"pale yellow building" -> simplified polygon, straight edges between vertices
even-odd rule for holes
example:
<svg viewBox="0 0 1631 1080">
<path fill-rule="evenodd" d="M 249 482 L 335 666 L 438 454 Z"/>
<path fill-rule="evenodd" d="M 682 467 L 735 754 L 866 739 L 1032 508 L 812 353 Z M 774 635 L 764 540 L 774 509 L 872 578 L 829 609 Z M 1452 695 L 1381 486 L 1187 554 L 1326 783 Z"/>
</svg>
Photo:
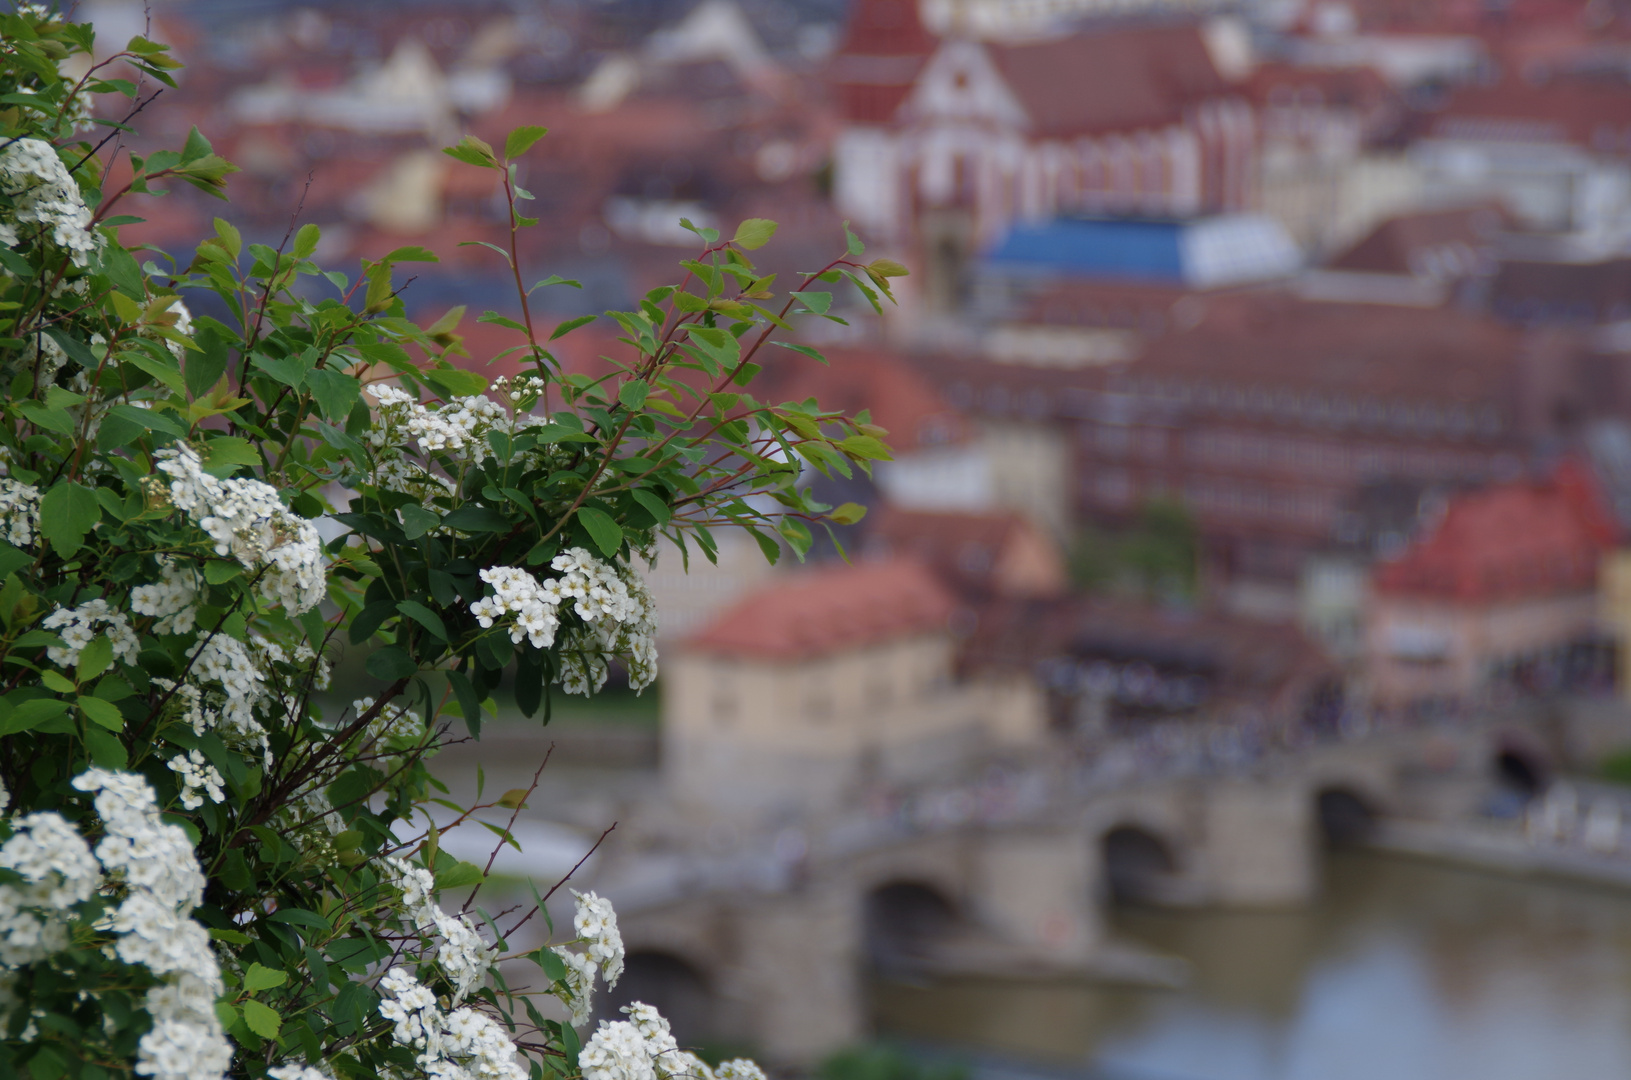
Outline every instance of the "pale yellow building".
<svg viewBox="0 0 1631 1080">
<path fill-rule="evenodd" d="M 818 812 L 839 807 L 873 789 L 954 775 L 993 748 L 1034 744 L 1045 735 L 1045 715 L 1033 689 L 1021 682 L 963 684 L 954 679 L 953 599 L 929 571 L 914 561 L 895 560 L 818 568 L 787 575 L 747 595 L 688 640 L 666 667 L 663 700 L 663 768 L 674 801 L 692 811 L 712 813 Z"/>
</svg>

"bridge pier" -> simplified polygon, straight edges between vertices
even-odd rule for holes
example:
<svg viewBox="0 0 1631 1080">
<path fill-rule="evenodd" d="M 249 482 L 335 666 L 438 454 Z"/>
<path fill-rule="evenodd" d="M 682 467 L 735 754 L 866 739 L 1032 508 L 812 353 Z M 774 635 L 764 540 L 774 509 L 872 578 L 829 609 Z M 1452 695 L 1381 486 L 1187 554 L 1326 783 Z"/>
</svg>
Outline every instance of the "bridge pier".
<svg viewBox="0 0 1631 1080">
<path fill-rule="evenodd" d="M 1104 935 L 1095 890 L 1095 852 L 1080 828 L 1029 828 L 987 833 L 981 837 L 973 864 L 968 898 L 974 915 L 981 925 L 1007 942 L 1046 958 L 1059 967 L 1075 967 L 1087 959 Z"/>
<path fill-rule="evenodd" d="M 1318 890 L 1318 852 L 1316 843 L 1313 800 L 1306 784 L 1299 781 L 1260 779 L 1231 779 L 1218 781 L 1207 791 L 1205 818 L 1205 857 L 1209 869 L 1211 902 L 1227 906 L 1256 907 L 1296 906 L 1310 901 Z"/>
</svg>

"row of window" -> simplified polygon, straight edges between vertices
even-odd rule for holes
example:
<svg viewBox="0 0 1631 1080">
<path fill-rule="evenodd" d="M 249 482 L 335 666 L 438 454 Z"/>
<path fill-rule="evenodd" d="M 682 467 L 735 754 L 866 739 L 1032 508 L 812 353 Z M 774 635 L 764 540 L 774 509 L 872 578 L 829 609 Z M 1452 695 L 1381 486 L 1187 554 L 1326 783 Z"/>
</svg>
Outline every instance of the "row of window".
<svg viewBox="0 0 1631 1080">
<path fill-rule="evenodd" d="M 1499 436 L 1503 427 L 1500 410 L 1490 403 L 1454 403 L 1356 398 L 1344 395 L 1259 386 L 1246 386 L 1142 377 L 1128 380 L 1119 389 L 1151 404 L 1168 407 L 1180 406 L 1240 416 L 1296 422 L 1319 427 L 1335 428 L 1352 427 L 1424 436 L 1458 438 Z"/>
<path fill-rule="evenodd" d="M 1210 468 L 1237 466 L 1278 469 L 1339 480 L 1383 475 L 1402 475 L 1439 479 L 1483 476 L 1490 472 L 1489 456 L 1480 452 L 1405 446 L 1351 444 L 1230 430 L 1173 431 L 1162 428 L 1088 424 L 1080 428 L 1080 444 L 1097 456 L 1113 460 L 1132 459 L 1157 462 L 1180 458 L 1197 465 Z"/>
</svg>

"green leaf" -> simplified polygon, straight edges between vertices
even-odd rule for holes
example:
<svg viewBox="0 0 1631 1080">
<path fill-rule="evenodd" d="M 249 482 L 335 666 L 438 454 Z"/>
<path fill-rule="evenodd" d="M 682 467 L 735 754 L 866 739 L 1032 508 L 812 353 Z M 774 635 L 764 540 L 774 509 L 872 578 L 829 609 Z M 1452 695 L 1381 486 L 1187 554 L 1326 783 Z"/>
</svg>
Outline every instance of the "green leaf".
<svg viewBox="0 0 1631 1080">
<path fill-rule="evenodd" d="M 128 754 L 122 742 L 113 734 L 98 726 L 89 726 L 80 733 L 86 749 L 93 762 L 101 767 L 122 770 L 128 766 Z"/>
<path fill-rule="evenodd" d="M 385 263 L 408 262 L 421 262 L 436 263 L 440 261 L 438 256 L 432 251 L 416 244 L 395 249 L 386 255 L 381 261 Z"/>
<path fill-rule="evenodd" d="M 551 334 L 548 340 L 553 341 L 578 328 L 594 321 L 599 316 L 593 315 L 585 315 L 560 323 Z"/>
<path fill-rule="evenodd" d="M 383 646 L 369 656 L 364 667 L 370 676 L 380 680 L 390 682 L 411 677 L 417 672 L 417 666 L 407 652 L 396 646 Z"/>
<path fill-rule="evenodd" d="M 472 505 L 465 505 L 442 517 L 442 524 L 446 527 L 465 532 L 500 532 L 508 530 L 512 524 L 509 519 L 489 508 Z"/>
<path fill-rule="evenodd" d="M 548 129 L 540 126 L 526 125 L 513 129 L 505 139 L 505 157 L 510 160 L 520 156 L 548 133 Z"/>
<path fill-rule="evenodd" d="M 278 382 L 295 389 L 299 388 L 307 376 L 309 365 L 299 356 L 274 357 L 256 352 L 250 359 L 253 366 L 264 372 Z"/>
<path fill-rule="evenodd" d="M 465 163 L 486 168 L 498 168 L 499 164 L 491 146 L 479 138 L 467 135 L 456 146 L 443 148 L 443 153 Z"/>
<path fill-rule="evenodd" d="M 62 480 L 49 490 L 40 503 L 40 530 L 59 556 L 66 558 L 79 550 L 83 545 L 85 537 L 97 523 L 101 514 L 101 508 L 93 492 L 83 485 L 73 481 Z"/>
<path fill-rule="evenodd" d="M 67 712 L 67 703 L 59 698 L 49 697 L 31 699 L 18 704 L 0 719 L 0 737 L 31 730 Z"/>
<path fill-rule="evenodd" d="M 0 541 L 0 579 L 7 577 L 19 569 L 32 563 L 34 559 L 17 548 L 4 541 Z"/>
<path fill-rule="evenodd" d="M 473 736 L 479 738 L 481 719 L 480 697 L 469 680 L 462 672 L 451 670 L 446 673 L 456 697 L 467 727 Z"/>
<path fill-rule="evenodd" d="M 219 436 L 204 443 L 202 457 L 204 470 L 217 478 L 225 479 L 242 466 L 258 466 L 261 462 L 261 455 L 247 439 L 230 436 Z"/>
<path fill-rule="evenodd" d="M 406 504 L 398 509 L 403 525 L 403 532 L 410 540 L 419 538 L 439 526 L 442 519 L 435 513 L 416 504 Z"/>
<path fill-rule="evenodd" d="M 872 274 L 882 278 L 900 277 L 909 276 L 909 270 L 902 264 L 894 260 L 879 257 L 867 265 L 867 270 Z"/>
<path fill-rule="evenodd" d="M 282 1021 L 278 1012 L 258 1000 L 246 999 L 240 1005 L 245 1024 L 256 1034 L 267 1039 L 275 1039 L 279 1033 Z"/>
<path fill-rule="evenodd" d="M 124 729 L 124 718 L 118 707 L 111 702 L 92 696 L 80 696 L 77 704 L 85 716 L 93 722 L 115 733 Z"/>
<path fill-rule="evenodd" d="M 92 639 L 82 650 L 76 666 L 76 677 L 80 683 L 87 683 L 99 676 L 110 667 L 113 661 L 113 652 L 111 639 L 105 634 L 100 634 Z"/>
<path fill-rule="evenodd" d="M 852 502 L 846 502 L 833 510 L 826 516 L 835 523 L 842 525 L 852 525 L 863 519 L 867 512 L 868 507 Z"/>
<path fill-rule="evenodd" d="M 760 218 L 750 218 L 740 224 L 732 242 L 740 247 L 752 250 L 762 247 L 772 238 L 778 227 L 776 221 Z"/>
<path fill-rule="evenodd" d="M 865 249 L 864 245 L 849 227 L 849 222 L 845 221 L 843 225 L 846 241 L 848 254 L 852 256 L 859 256 L 863 254 Z"/>
<path fill-rule="evenodd" d="M 347 417 L 360 397 L 361 385 L 358 379 L 340 372 L 324 368 L 315 368 L 306 373 L 305 381 L 324 416 L 332 422 L 341 422 Z"/>
<path fill-rule="evenodd" d="M 508 790 L 496 801 L 496 805 L 508 809 L 527 809 L 526 799 L 529 793 L 527 789 L 516 788 Z"/>
<path fill-rule="evenodd" d="M 666 503 L 650 490 L 638 488 L 631 492 L 632 497 L 653 516 L 658 527 L 666 526 L 671 516 L 671 509 Z"/>
<path fill-rule="evenodd" d="M 578 512 L 578 518 L 590 535 L 596 545 L 607 558 L 615 557 L 622 544 L 624 538 L 622 529 L 612 517 L 604 512 L 591 507 L 581 507 Z"/>
<path fill-rule="evenodd" d="M 623 383 L 619 388 L 618 395 L 620 403 L 626 408 L 632 411 L 638 410 L 644 403 L 649 393 L 650 385 L 642 379 L 633 379 Z"/>
<path fill-rule="evenodd" d="M 292 257 L 297 260 L 307 258 L 317 249 L 321 236 L 321 230 L 316 224 L 306 223 L 297 231 L 292 248 Z"/>
<path fill-rule="evenodd" d="M 432 368 L 420 372 L 421 377 L 435 386 L 447 396 L 460 397 L 478 394 L 486 390 L 489 384 L 486 378 L 477 373 L 455 368 Z"/>
<path fill-rule="evenodd" d="M 398 611 L 423 626 L 440 640 L 445 642 L 449 639 L 445 626 L 437 613 L 424 605 L 413 600 L 403 600 L 396 605 Z"/>
<path fill-rule="evenodd" d="M 556 285 L 564 285 L 579 289 L 583 287 L 580 281 L 564 278 L 554 274 L 537 282 L 528 290 L 528 294 L 540 288 Z"/>
<path fill-rule="evenodd" d="M 110 445 L 119 445 L 152 432 L 162 432 L 177 438 L 185 438 L 188 432 L 186 426 L 169 413 L 153 409 L 145 409 L 127 404 L 120 404 L 112 407 L 104 421 L 104 433 L 112 426 L 119 442 Z M 99 433 L 98 444 L 105 447 L 110 446 Z"/>
<path fill-rule="evenodd" d="M 206 563 L 204 569 L 206 581 L 212 585 L 220 585 L 232 580 L 240 575 L 243 568 L 237 561 L 229 559 L 212 559 Z"/>
<path fill-rule="evenodd" d="M 74 683 L 58 672 L 48 669 L 41 673 L 41 681 L 49 689 L 58 693 L 73 693 L 76 688 Z"/>
<path fill-rule="evenodd" d="M 550 948 L 544 947 L 536 950 L 529 955 L 542 970 L 551 983 L 562 982 L 566 977 L 566 971 L 563 959 Z"/>
<path fill-rule="evenodd" d="M 180 362 L 165 349 L 163 359 L 143 348 L 129 348 L 118 355 L 119 362 L 130 364 L 152 376 L 177 394 L 185 392 L 185 380 L 180 367 Z"/>
<path fill-rule="evenodd" d="M 469 862 L 460 861 L 435 875 L 435 886 L 438 890 L 459 888 L 476 884 L 483 880 L 484 874 L 480 868 Z"/>
<path fill-rule="evenodd" d="M 226 941 L 233 944 L 246 945 L 252 940 L 250 936 L 240 931 L 222 928 L 211 928 L 208 935 L 214 939 Z"/>
<path fill-rule="evenodd" d="M 252 994 L 262 990 L 284 985 L 288 980 L 287 972 L 266 967 L 258 962 L 253 962 L 245 973 L 243 979 L 243 990 Z"/>
</svg>

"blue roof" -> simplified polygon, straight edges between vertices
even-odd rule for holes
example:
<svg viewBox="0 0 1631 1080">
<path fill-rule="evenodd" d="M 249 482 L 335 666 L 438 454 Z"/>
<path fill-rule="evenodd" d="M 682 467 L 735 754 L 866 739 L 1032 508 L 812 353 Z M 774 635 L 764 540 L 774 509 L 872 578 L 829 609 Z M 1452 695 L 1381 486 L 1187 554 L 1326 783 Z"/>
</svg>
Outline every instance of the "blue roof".
<svg viewBox="0 0 1631 1080">
<path fill-rule="evenodd" d="M 1039 224 L 1016 226 L 987 257 L 988 262 L 1016 269 L 1061 273 L 1081 277 L 1136 279 L 1183 284 L 1187 277 L 1182 245 L 1185 223 L 1161 221 L 1060 219 Z"/>
</svg>

